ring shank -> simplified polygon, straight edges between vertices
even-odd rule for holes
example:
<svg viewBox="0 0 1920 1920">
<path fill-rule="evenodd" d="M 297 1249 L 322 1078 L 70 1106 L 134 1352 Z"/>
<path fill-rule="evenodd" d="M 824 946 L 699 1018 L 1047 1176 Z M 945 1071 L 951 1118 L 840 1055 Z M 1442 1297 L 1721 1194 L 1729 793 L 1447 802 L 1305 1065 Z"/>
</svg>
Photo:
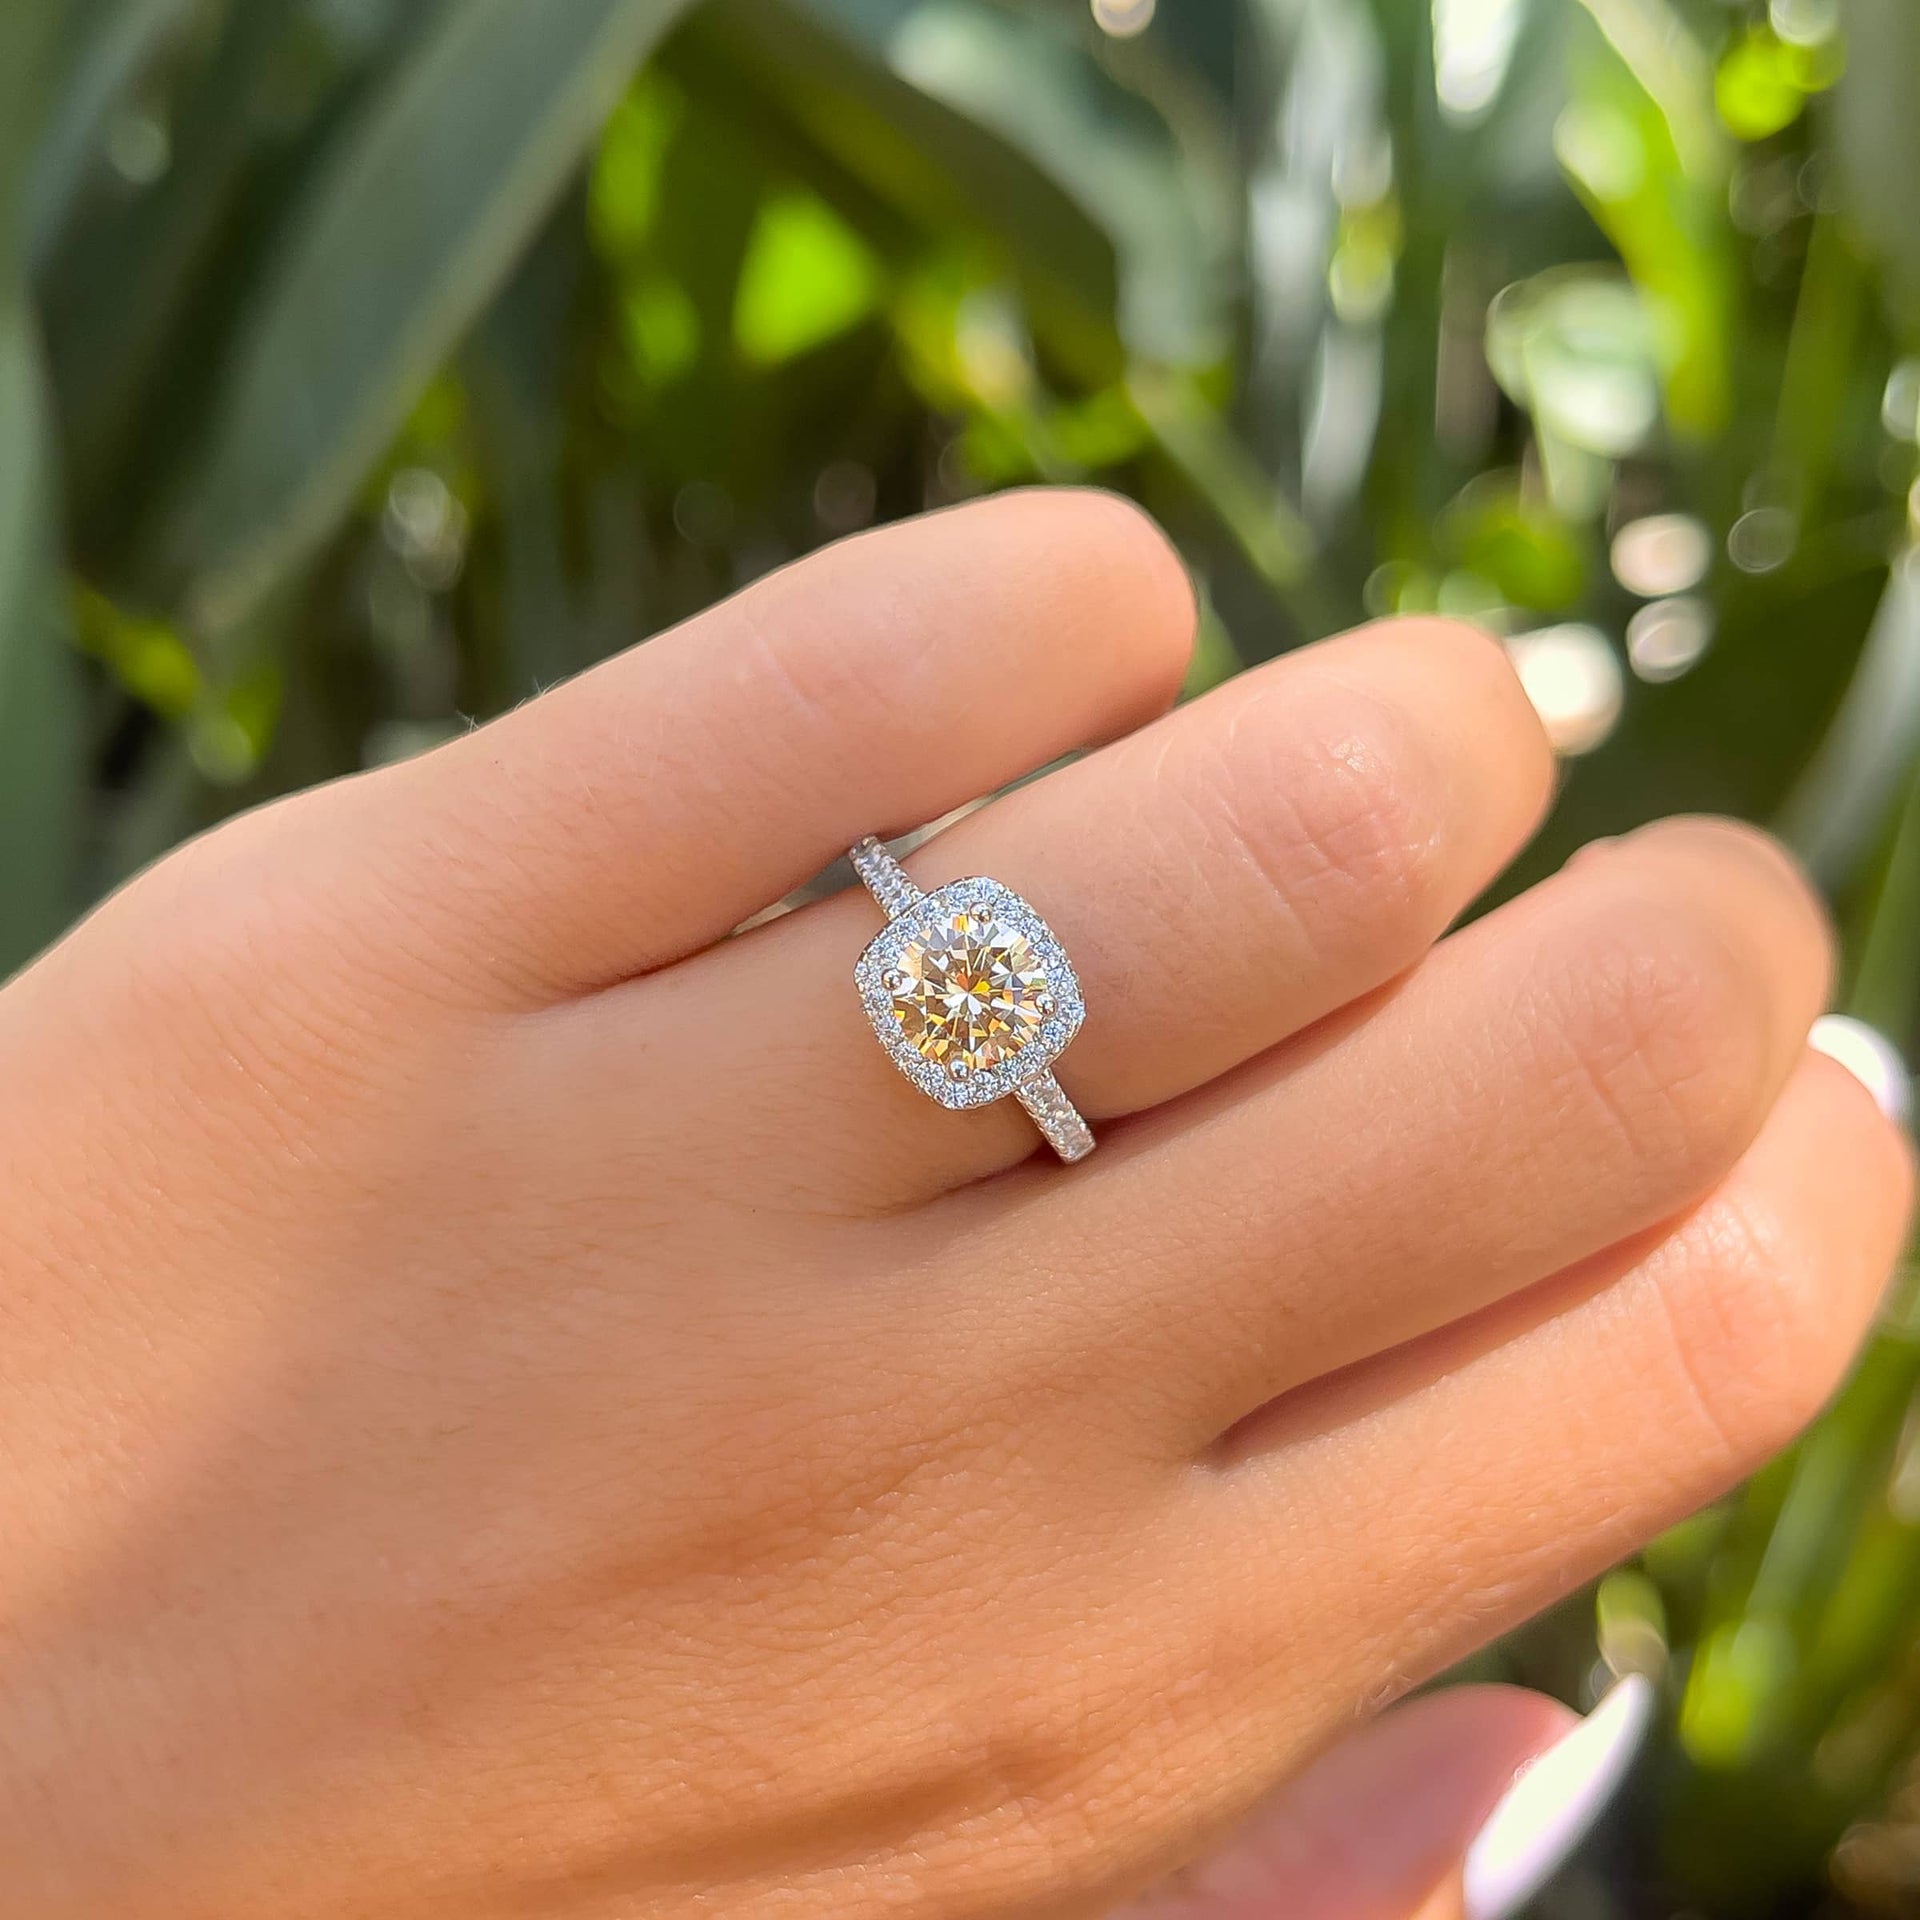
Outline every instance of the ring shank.
<svg viewBox="0 0 1920 1920">
<path fill-rule="evenodd" d="M 877 838 L 868 836 L 850 851 L 849 858 L 857 875 L 891 923 L 916 906 L 926 897 L 900 864 Z"/>
<path fill-rule="evenodd" d="M 1070 1164 L 1080 1161 L 1094 1150 L 1095 1138 L 1090 1127 L 1067 1096 L 1051 1071 L 1047 1071 L 1014 1090 L 1016 1098 L 1063 1161 Z"/>
<path fill-rule="evenodd" d="M 1012 1092 L 1061 1159 L 1069 1165 L 1085 1158 L 1095 1148 L 1095 1136 L 1050 1070 L 1044 1070 Z M 878 838 L 868 836 L 849 851 L 854 870 L 890 922 L 909 912 L 926 897 Z"/>
</svg>

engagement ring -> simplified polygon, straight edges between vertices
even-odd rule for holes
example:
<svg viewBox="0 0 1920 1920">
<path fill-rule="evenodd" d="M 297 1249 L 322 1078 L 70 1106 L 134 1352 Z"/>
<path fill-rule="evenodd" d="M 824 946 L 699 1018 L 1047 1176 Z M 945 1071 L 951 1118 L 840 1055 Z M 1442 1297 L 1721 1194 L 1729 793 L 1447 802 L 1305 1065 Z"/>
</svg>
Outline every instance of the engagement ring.
<svg viewBox="0 0 1920 1920">
<path fill-rule="evenodd" d="M 1053 1063 L 1080 1029 L 1086 1014 L 1077 979 L 1055 935 L 1021 896 L 992 879 L 970 877 L 924 894 L 878 840 L 869 836 L 850 851 L 853 867 L 890 921 L 857 962 L 855 980 L 875 1033 L 898 1068 L 927 1095 L 949 1110 L 977 1107 L 1010 1095 L 1018 1100 L 1062 1159 L 1074 1163 L 1093 1151 L 1094 1135 L 1050 1071 Z"/>
</svg>

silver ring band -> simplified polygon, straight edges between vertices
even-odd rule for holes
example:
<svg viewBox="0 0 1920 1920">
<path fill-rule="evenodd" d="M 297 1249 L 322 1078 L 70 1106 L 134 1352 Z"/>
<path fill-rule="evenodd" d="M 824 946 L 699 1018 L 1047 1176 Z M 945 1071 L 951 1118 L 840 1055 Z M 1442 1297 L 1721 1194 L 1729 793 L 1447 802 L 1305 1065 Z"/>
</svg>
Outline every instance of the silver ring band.
<svg viewBox="0 0 1920 1920">
<path fill-rule="evenodd" d="M 932 1098 L 951 1109 L 977 1106 L 1007 1095 L 1017 1099 L 1063 1162 L 1076 1163 L 1093 1151 L 1095 1137 L 1050 1069 L 1085 1017 L 1077 978 L 1051 930 L 1028 903 L 996 881 L 965 879 L 926 895 L 876 837 L 867 837 L 850 851 L 851 864 L 889 922 L 856 966 L 856 981 L 876 1035 L 902 1072 Z"/>
</svg>

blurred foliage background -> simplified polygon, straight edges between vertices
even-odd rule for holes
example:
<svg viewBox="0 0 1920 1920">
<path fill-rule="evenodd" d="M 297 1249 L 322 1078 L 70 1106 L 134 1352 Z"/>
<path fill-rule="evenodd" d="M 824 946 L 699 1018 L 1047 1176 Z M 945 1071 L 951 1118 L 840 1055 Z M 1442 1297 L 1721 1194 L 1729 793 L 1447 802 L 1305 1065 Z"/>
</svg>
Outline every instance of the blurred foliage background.
<svg viewBox="0 0 1920 1920">
<path fill-rule="evenodd" d="M 1208 605 L 1195 687 L 1370 613 L 1441 607 L 1501 631 L 1570 760 L 1563 801 L 1522 882 L 1587 838 L 1680 806 L 1730 809 L 1782 827 L 1830 889 L 1847 931 L 1849 1006 L 1904 1046 L 1913 1039 L 1920 931 L 1920 7 L 1907 0 L 1324 0 L 832 0 L 828 0 L 7 0 L 0 8 L 0 973 L 178 838 L 264 796 L 430 745 L 835 535 L 1011 482 L 1094 480 L 1136 494 L 1184 546 Z M 1827 1420 L 1748 1489 L 1478 1663 L 1577 1698 L 1627 1666 L 1658 1674 L 1670 1709 L 1660 1745 L 1600 1846 L 1546 1897 L 1555 1915 L 1920 1914 L 1920 1322 L 1904 1299 Z"/>
</svg>

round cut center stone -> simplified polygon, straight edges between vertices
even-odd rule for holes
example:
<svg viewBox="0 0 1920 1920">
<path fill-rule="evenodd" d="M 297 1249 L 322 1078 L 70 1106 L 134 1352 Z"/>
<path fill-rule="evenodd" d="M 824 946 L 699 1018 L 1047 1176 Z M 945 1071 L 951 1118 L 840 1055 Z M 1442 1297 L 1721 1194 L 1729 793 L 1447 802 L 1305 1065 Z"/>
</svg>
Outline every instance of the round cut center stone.
<svg viewBox="0 0 1920 1920">
<path fill-rule="evenodd" d="M 1032 1041 L 1055 1006 L 1044 971 L 1027 935 L 997 918 L 961 908 L 936 922 L 928 935 L 908 940 L 884 981 L 907 1044 L 958 1080 L 1001 1065 Z"/>
</svg>

